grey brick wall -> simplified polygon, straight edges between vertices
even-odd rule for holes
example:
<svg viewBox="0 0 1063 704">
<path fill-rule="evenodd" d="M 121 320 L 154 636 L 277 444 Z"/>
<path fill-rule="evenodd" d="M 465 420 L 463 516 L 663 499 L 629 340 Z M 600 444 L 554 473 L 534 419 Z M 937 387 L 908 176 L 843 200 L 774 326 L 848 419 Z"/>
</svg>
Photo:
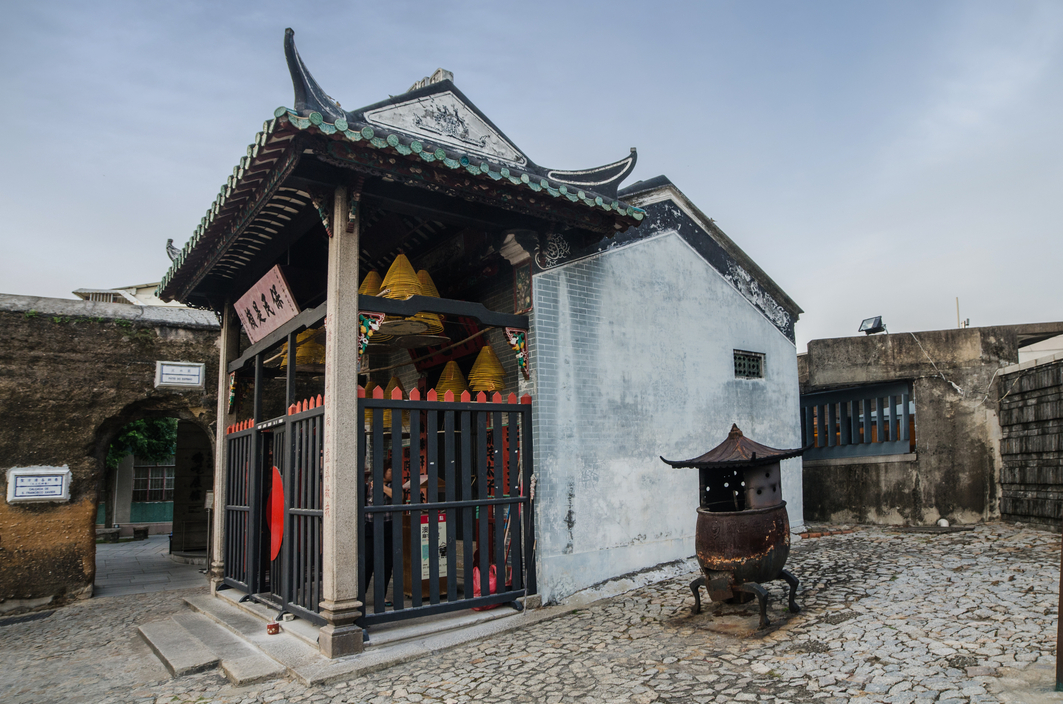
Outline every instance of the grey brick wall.
<svg viewBox="0 0 1063 704">
<path fill-rule="evenodd" d="M 1002 433 L 1001 452 L 1003 463 L 1001 475 L 1001 515 L 1004 520 L 1031 523 L 1060 529 L 1063 504 L 1063 447 L 1060 442 L 1063 431 L 1063 360 L 1056 360 L 1002 376 L 999 380 L 999 419 Z"/>
</svg>

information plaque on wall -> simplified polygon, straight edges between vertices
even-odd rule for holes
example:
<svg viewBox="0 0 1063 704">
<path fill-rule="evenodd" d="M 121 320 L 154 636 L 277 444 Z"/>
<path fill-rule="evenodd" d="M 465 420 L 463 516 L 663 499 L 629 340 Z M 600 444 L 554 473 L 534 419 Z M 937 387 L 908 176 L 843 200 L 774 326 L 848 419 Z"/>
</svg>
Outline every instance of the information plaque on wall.
<svg viewBox="0 0 1063 704">
<path fill-rule="evenodd" d="M 205 364 L 199 363 L 156 361 L 155 388 L 204 388 L 204 382 Z"/>
<path fill-rule="evenodd" d="M 71 471 L 67 466 L 59 467 L 31 466 L 7 469 L 7 503 L 38 502 L 64 502 L 69 500 Z"/>
</svg>

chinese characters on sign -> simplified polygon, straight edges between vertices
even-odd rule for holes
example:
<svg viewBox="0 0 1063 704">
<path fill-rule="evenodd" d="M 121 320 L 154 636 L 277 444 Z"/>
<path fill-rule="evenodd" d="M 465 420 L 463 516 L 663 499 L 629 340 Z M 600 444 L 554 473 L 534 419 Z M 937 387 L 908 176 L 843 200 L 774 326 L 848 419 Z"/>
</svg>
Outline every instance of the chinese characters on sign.
<svg viewBox="0 0 1063 704">
<path fill-rule="evenodd" d="M 300 311 L 291 294 L 279 265 L 273 268 L 235 303 L 235 309 L 245 332 L 252 343 L 256 343 L 297 315 Z"/>
<path fill-rule="evenodd" d="M 70 479 L 71 473 L 68 467 L 63 467 L 34 467 L 12 468 L 7 471 L 8 490 L 7 499 L 8 503 L 43 501 L 69 501 Z"/>
</svg>

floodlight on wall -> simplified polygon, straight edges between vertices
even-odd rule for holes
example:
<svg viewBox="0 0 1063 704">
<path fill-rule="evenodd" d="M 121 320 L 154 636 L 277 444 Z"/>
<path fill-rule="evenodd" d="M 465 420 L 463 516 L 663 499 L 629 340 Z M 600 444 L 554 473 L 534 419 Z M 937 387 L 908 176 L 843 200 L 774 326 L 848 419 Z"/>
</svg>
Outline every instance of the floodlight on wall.
<svg viewBox="0 0 1063 704">
<path fill-rule="evenodd" d="M 858 331 L 869 335 L 881 332 L 888 332 L 885 326 L 882 322 L 881 316 L 868 318 L 863 320 Z"/>
</svg>

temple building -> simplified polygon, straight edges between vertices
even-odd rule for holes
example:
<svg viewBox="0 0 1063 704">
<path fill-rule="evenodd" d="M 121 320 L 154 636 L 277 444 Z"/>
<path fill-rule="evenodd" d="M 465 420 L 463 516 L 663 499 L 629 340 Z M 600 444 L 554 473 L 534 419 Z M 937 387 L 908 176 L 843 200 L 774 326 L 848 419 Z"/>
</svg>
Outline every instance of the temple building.
<svg viewBox="0 0 1063 704">
<path fill-rule="evenodd" d="M 661 472 L 658 456 L 688 456 L 735 423 L 768 445 L 794 448 L 800 441 L 794 325 L 801 310 L 740 248 L 663 176 L 619 189 L 636 165 L 635 149 L 605 167 L 566 171 L 539 166 L 482 113 L 441 69 L 396 97 L 347 112 L 317 84 L 297 53 L 290 29 L 284 45 L 295 92 L 294 108 L 279 108 L 256 137 L 157 289 L 160 298 L 216 311 L 222 320 L 215 469 L 212 590 L 230 589 L 319 626 L 318 647 L 330 658 L 361 651 L 379 624 L 476 607 L 533 608 L 618 577 L 692 556 L 697 477 Z M 792 527 L 801 529 L 801 459 L 789 459 L 782 467 Z"/>
</svg>

